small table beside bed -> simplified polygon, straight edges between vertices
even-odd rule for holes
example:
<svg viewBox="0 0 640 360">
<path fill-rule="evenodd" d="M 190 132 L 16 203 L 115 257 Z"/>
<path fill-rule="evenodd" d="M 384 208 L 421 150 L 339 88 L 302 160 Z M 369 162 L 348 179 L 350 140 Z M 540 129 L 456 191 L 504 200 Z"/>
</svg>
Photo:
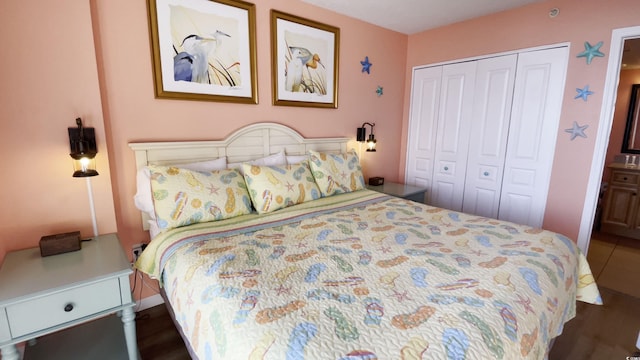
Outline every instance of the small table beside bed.
<svg viewBox="0 0 640 360">
<path fill-rule="evenodd" d="M 151 227 L 153 238 L 136 263 L 137 269 L 160 281 L 165 301 L 193 359 L 481 359 L 546 359 L 552 339 L 561 334 L 564 324 L 575 316 L 577 300 L 598 304 L 602 302 L 586 259 L 571 239 L 553 232 L 430 206 L 366 189 L 357 154 L 346 149 L 347 138 L 307 139 L 288 127 L 271 123 L 259 123 L 243 128 L 221 141 L 174 143 L 133 143 L 139 173 L 136 204 L 143 212 L 143 225 Z"/>
</svg>

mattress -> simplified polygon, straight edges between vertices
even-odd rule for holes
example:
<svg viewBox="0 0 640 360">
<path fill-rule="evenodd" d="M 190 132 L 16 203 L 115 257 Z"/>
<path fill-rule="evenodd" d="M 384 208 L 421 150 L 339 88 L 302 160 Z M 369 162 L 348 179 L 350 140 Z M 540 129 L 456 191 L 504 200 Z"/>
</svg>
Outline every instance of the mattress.
<svg viewBox="0 0 640 360">
<path fill-rule="evenodd" d="M 560 234 L 507 222 L 447 210 L 363 190 L 311 201 L 263 215 L 251 214 L 221 221 L 196 224 L 171 230 L 153 239 L 136 264 L 140 270 L 160 280 L 176 319 L 194 357 L 208 359 L 540 359 L 546 358 L 550 341 L 561 333 L 565 323 L 574 317 L 576 300 L 601 304 L 599 293 L 585 258 L 573 241 Z"/>
</svg>

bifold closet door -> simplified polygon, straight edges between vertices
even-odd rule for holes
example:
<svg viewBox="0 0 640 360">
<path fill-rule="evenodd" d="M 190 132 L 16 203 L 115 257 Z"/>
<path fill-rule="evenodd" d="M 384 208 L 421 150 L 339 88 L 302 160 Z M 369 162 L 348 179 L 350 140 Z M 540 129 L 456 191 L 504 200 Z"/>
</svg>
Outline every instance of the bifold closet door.
<svg viewBox="0 0 640 360">
<path fill-rule="evenodd" d="M 443 66 L 439 113 L 437 115 L 437 125 L 432 186 L 427 197 L 430 205 L 460 211 L 462 208 L 470 130 L 471 125 L 477 61 L 463 62 Z"/>
<path fill-rule="evenodd" d="M 545 210 L 562 105 L 568 55 L 568 47 L 562 47 L 537 51 L 519 53 L 511 117 L 506 154 L 501 199 L 498 218 L 541 228 Z"/>
<path fill-rule="evenodd" d="M 498 217 L 506 148 L 510 119 L 517 60 L 518 55 L 512 55 L 483 59 L 478 61 L 476 74 L 473 107 L 473 116 L 470 126 L 471 135 L 469 139 L 469 144 L 462 211 L 477 215 L 494 218 Z"/>
<path fill-rule="evenodd" d="M 432 184 L 433 164 L 439 107 L 442 73 L 442 66 L 436 66 L 427 68 L 416 69 L 413 74 L 411 102 L 410 106 L 411 118 L 409 122 L 407 153 L 406 182 L 410 184 L 426 187 L 430 190 Z M 429 190 L 426 196 L 430 196 Z"/>
</svg>

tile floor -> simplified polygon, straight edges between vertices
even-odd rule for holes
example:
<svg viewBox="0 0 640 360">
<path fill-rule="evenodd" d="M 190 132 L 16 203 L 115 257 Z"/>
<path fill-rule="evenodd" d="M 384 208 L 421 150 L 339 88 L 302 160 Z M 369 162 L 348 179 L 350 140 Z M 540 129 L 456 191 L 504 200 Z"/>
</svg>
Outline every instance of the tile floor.
<svg viewBox="0 0 640 360">
<path fill-rule="evenodd" d="M 594 232 L 587 255 L 587 258 L 594 276 L 598 285 L 604 287 L 638 298 L 640 298 L 640 240 L 632 239 L 604 233 Z"/>
</svg>

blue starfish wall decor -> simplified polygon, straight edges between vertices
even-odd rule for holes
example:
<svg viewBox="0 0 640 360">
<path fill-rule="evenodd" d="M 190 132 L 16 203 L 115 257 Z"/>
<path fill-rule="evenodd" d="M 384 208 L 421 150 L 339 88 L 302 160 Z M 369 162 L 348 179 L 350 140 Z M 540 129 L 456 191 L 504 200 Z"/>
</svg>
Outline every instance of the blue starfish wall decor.
<svg viewBox="0 0 640 360">
<path fill-rule="evenodd" d="M 599 49 L 603 44 L 602 40 L 595 45 L 593 47 L 589 42 L 585 42 L 584 47 L 585 45 L 585 51 L 582 52 L 577 55 L 577 57 L 585 57 L 586 59 L 587 64 L 589 65 L 594 57 L 604 57 L 604 53 L 600 52 Z"/>
<path fill-rule="evenodd" d="M 573 98 L 576 99 L 581 98 L 585 101 L 587 101 L 587 98 L 588 96 L 594 94 L 592 93 L 594 92 L 589 90 L 589 85 L 586 85 L 584 88 L 580 89 L 581 88 L 576 88 L 577 93 L 579 93 Z"/>
<path fill-rule="evenodd" d="M 360 62 L 362 66 L 362 72 L 367 72 L 365 73 L 370 74 L 370 69 L 373 64 L 369 62 L 368 56 L 365 56 L 365 60 Z"/>
<path fill-rule="evenodd" d="M 575 121 L 574 120 L 572 128 L 566 129 L 565 128 L 565 132 L 572 134 L 570 140 L 572 141 L 578 136 L 585 138 L 587 138 L 587 136 L 584 132 L 588 127 L 588 125 L 583 125 L 581 126 Z"/>
<path fill-rule="evenodd" d="M 376 93 L 378 97 L 382 96 L 383 94 L 383 87 L 379 86 L 377 86 Z"/>
</svg>

